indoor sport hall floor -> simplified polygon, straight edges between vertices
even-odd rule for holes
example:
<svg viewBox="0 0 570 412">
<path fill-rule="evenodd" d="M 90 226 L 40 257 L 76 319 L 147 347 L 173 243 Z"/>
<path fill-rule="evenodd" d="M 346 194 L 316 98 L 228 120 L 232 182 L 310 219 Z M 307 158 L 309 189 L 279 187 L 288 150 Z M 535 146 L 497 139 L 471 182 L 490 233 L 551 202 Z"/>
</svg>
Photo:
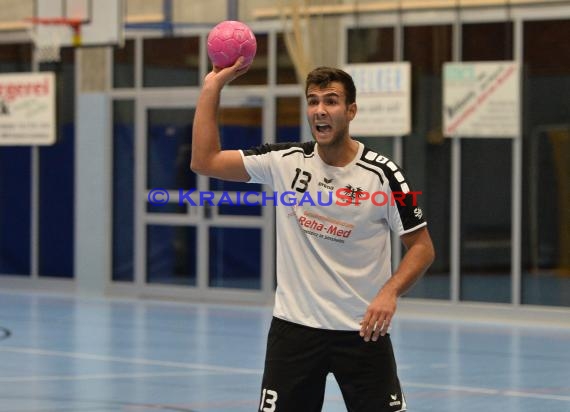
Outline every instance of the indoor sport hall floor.
<svg viewBox="0 0 570 412">
<path fill-rule="evenodd" d="M 259 307 L 174 303 L 147 300 L 89 299 L 75 296 L 0 291 L 0 412 L 107 412 L 198 411 L 237 412 L 257 410 L 258 394 L 265 348 L 265 338 L 271 315 L 270 307 Z M 392 332 L 401 378 L 407 397 L 409 412 L 467 412 L 497 411 L 506 412 L 570 412 L 570 329 L 562 328 L 420 319 L 405 315 L 396 320 Z M 337 384 L 331 376 L 328 383 L 324 412 L 345 411 Z"/>
</svg>

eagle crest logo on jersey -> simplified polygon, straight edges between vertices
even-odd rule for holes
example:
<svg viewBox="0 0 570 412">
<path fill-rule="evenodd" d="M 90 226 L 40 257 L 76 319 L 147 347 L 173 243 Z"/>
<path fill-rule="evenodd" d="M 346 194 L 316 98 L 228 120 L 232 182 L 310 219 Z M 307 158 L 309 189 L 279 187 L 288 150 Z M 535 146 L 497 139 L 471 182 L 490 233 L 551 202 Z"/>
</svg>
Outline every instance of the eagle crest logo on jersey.
<svg viewBox="0 0 570 412">
<path fill-rule="evenodd" d="M 367 198 L 367 193 L 362 188 L 358 187 L 353 187 L 352 185 L 348 184 L 348 185 L 341 189 L 339 189 L 340 193 L 341 194 L 349 197 L 352 199 L 351 204 L 360 205 L 359 199 Z"/>
</svg>

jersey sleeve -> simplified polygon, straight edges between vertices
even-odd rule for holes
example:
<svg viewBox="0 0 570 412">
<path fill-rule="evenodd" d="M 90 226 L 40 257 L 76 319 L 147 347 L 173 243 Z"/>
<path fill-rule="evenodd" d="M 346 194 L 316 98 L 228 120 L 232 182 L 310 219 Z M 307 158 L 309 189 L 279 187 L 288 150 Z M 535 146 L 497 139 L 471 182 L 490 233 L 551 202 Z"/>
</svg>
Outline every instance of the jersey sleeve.
<svg viewBox="0 0 570 412">
<path fill-rule="evenodd" d="M 258 148 L 256 148 L 245 150 L 240 150 L 245 167 L 251 179 L 246 183 L 259 183 L 273 186 L 273 178 L 271 168 L 271 152 L 262 150 L 262 146 Z"/>
<path fill-rule="evenodd" d="M 300 142 L 277 143 L 268 143 L 249 149 L 240 151 L 244 165 L 250 177 L 249 183 L 257 183 L 266 184 L 275 188 L 275 182 L 283 172 L 283 159 L 292 154 L 297 154 L 301 153 L 304 157 L 311 157 L 314 150 L 315 145 L 314 141 L 299 143 Z"/>
<path fill-rule="evenodd" d="M 408 233 L 427 225 L 427 222 L 422 209 L 420 205 L 422 193 L 421 191 L 413 191 L 403 171 L 394 163 L 390 161 L 389 166 L 385 171 L 388 182 L 389 200 L 388 215 L 388 221 L 392 230 L 400 235 Z"/>
<path fill-rule="evenodd" d="M 407 193 L 400 191 L 391 191 L 390 198 L 390 204 L 388 212 L 388 218 L 389 224 L 392 230 L 401 235 L 414 231 L 428 224 L 427 223 L 424 214 L 419 204 L 421 192 L 415 192 L 411 191 Z"/>
</svg>

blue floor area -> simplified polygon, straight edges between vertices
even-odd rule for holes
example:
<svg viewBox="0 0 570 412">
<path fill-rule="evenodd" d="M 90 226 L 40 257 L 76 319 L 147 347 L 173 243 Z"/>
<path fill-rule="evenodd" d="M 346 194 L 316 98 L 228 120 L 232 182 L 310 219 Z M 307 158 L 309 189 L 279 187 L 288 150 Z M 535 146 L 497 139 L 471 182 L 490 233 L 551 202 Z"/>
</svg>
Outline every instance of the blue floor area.
<svg viewBox="0 0 570 412">
<path fill-rule="evenodd" d="M 142 411 L 229 412 L 256 411 L 265 349 L 265 340 L 271 316 L 271 308 L 259 307 L 174 303 L 160 301 L 88 299 L 71 296 L 33 293 L 0 292 L 0 412 L 83 412 Z M 418 319 L 407 317 L 395 321 L 392 333 L 402 384 L 407 396 L 409 412 L 467 412 L 497 411 L 506 412 L 570 412 L 570 329 Z M 334 378 L 330 376 L 323 412 L 346 411 Z"/>
</svg>

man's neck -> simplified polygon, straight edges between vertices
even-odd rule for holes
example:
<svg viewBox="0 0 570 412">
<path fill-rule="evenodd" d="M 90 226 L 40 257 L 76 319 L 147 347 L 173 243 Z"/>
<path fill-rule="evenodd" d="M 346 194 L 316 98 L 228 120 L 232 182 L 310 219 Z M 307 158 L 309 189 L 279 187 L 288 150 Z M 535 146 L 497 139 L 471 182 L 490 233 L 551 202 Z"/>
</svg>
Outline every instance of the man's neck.
<svg viewBox="0 0 570 412">
<path fill-rule="evenodd" d="M 351 162 L 357 154 L 359 147 L 358 141 L 348 138 L 339 145 L 325 146 L 317 145 L 318 154 L 323 161 L 330 166 L 341 167 L 345 166 Z"/>
</svg>

